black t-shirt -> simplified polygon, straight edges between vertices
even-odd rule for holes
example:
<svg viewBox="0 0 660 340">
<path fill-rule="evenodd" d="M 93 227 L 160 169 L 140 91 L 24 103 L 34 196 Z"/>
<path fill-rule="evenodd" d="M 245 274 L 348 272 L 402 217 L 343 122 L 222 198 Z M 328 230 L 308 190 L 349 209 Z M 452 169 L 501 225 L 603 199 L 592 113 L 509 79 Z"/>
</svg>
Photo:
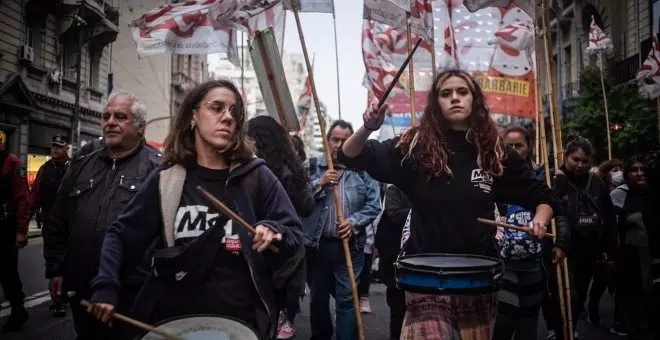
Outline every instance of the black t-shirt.
<svg viewBox="0 0 660 340">
<path fill-rule="evenodd" d="M 217 211 L 209 201 L 195 188 L 200 185 L 219 199 L 226 203 L 226 181 L 229 175 L 229 170 L 214 170 L 197 166 L 188 170 L 182 193 L 181 200 L 175 219 L 174 232 L 175 245 L 180 246 L 185 245 L 211 228 L 225 228 L 225 235 L 218 250 L 214 272 L 209 280 L 198 291 L 181 294 L 184 301 L 179 307 L 178 314 L 192 314 L 211 313 L 232 316 L 251 324 L 255 324 L 255 305 L 259 300 L 246 260 L 241 251 L 241 246 L 237 228 L 227 216 Z M 179 309 L 185 304 L 185 311 Z"/>
</svg>

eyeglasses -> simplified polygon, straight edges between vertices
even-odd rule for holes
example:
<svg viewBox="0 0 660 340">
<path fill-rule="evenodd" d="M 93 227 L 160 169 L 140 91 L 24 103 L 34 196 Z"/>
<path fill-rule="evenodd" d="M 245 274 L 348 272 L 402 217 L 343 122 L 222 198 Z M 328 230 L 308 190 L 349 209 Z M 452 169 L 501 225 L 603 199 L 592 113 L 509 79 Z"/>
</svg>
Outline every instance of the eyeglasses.
<svg viewBox="0 0 660 340">
<path fill-rule="evenodd" d="M 211 101 L 201 104 L 211 111 L 216 115 L 221 115 L 225 113 L 229 113 L 233 117 L 236 119 L 240 119 L 238 110 L 237 110 L 235 105 L 229 105 L 223 102 L 219 101 Z"/>
</svg>

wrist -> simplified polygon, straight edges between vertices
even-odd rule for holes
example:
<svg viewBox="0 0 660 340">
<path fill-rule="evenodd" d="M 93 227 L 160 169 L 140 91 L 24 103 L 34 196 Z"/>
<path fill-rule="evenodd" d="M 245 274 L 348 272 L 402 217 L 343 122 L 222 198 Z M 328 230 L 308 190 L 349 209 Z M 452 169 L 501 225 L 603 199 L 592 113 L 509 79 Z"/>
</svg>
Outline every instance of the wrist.
<svg viewBox="0 0 660 340">
<path fill-rule="evenodd" d="M 364 129 L 370 132 L 374 132 L 380 129 L 380 127 L 371 127 L 365 122 L 367 121 L 363 121 L 363 125 Z"/>
</svg>

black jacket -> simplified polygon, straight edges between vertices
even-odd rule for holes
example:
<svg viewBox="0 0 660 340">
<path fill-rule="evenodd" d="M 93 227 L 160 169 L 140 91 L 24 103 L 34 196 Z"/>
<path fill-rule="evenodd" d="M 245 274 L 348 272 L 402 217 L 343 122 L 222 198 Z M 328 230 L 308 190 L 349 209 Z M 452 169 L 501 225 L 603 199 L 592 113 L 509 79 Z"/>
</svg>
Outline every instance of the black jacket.
<svg viewBox="0 0 660 340">
<path fill-rule="evenodd" d="M 606 251 L 611 259 L 617 246 L 617 224 L 616 215 L 609 192 L 607 185 L 595 174 L 591 175 L 591 181 L 588 192 L 596 205 L 601 219 L 603 229 L 600 237 L 594 238 L 590 238 L 587 243 L 584 239 L 579 239 L 574 229 L 577 219 L 574 207 L 570 206 L 571 197 L 577 194 L 574 188 L 584 189 L 587 185 L 589 175 L 575 176 L 563 166 L 560 168 L 565 174 L 556 176 L 553 191 L 560 201 L 562 209 L 566 216 L 568 224 L 571 230 L 571 246 L 569 250 L 573 258 L 589 260 L 593 257 L 598 257 Z"/>
<path fill-rule="evenodd" d="M 283 235 L 282 241 L 276 244 L 281 250 L 276 254 L 269 251 L 258 253 L 252 247 L 252 238 L 244 229 L 239 229 L 239 235 L 242 246 L 241 250 L 251 271 L 253 282 L 261 300 L 257 308 L 259 332 L 264 337 L 271 338 L 275 336 L 277 320 L 274 291 L 288 282 L 289 276 L 295 272 L 295 268 L 302 265 L 304 256 L 301 225 L 296 213 L 281 184 L 261 159 L 255 158 L 231 170 L 227 183 L 227 194 L 233 202 L 237 213 L 246 221 L 253 225 L 262 224 Z M 121 274 L 126 262 L 133 263 L 143 260 L 140 254 L 153 243 L 159 248 L 165 247 L 162 237 L 163 233 L 163 217 L 161 213 L 159 185 L 160 171 L 155 171 L 145 182 L 141 189 L 108 231 L 103 244 L 98 275 L 92 283 L 93 293 L 92 301 L 116 304 L 119 292 L 123 284 Z M 142 291 L 150 295 L 155 292 L 155 297 L 145 297 L 146 303 L 136 302 L 135 315 L 154 323 L 163 320 L 149 320 L 151 309 L 144 306 L 167 296 L 168 286 L 159 281 L 152 272 Z M 256 202 L 252 200 L 244 179 L 257 170 Z M 216 304 L 211 294 L 209 303 Z M 208 305 L 199 307 L 208 310 Z"/>
<path fill-rule="evenodd" d="M 397 145 L 398 139 L 389 140 L 382 142 L 371 140 L 367 141 L 361 153 L 353 158 L 348 157 L 340 150 L 338 157 L 339 161 L 349 167 L 364 170 L 376 180 L 396 185 L 409 197 L 412 207 L 410 233 L 403 245 L 403 251 L 409 255 L 435 253 L 483 255 L 497 257 L 495 238 L 496 229 L 478 222 L 477 218 L 494 219 L 494 202 L 504 202 L 517 204 L 527 209 L 533 210 L 540 204 L 548 204 L 557 212 L 557 202 L 546 184 L 536 178 L 534 173 L 520 156 L 510 148 L 503 162 L 503 173 L 499 177 L 480 169 L 477 163 L 478 155 L 477 147 L 466 140 L 466 133 L 458 131 L 443 131 L 449 148 L 452 152 L 448 160 L 448 167 L 453 171 L 453 177 L 444 174 L 428 179 L 428 175 L 418 166 L 405 158 L 405 154 Z"/>
<path fill-rule="evenodd" d="M 32 206 L 32 212 L 41 207 L 41 216 L 42 221 L 46 221 L 55 201 L 58 189 L 69 166 L 70 161 L 68 159 L 64 162 L 57 163 L 52 159 L 43 164 L 37 173 L 35 180 L 32 186 L 33 199 Z"/>
<path fill-rule="evenodd" d="M 52 219 L 46 222 L 43 229 L 44 255 L 46 263 L 46 278 L 63 276 L 65 288 L 86 295 L 89 290 L 89 284 L 97 272 L 102 241 L 108 228 L 140 188 L 147 177 L 161 162 L 161 156 L 155 149 L 145 146 L 145 140 L 141 141 L 140 145 L 132 154 L 120 159 L 114 159 L 110 157 L 103 141 L 97 140 L 82 147 L 73 157 L 58 191 L 51 214 Z M 147 274 L 136 269 L 126 273 L 130 283 L 141 284 Z"/>
<path fill-rule="evenodd" d="M 394 268 L 393 263 L 396 259 L 400 251 L 400 247 L 402 231 L 411 208 L 411 204 L 406 195 L 394 185 L 388 185 L 385 191 L 385 206 L 379 222 L 375 239 L 375 246 L 379 251 L 380 256 L 379 267 L 379 275 L 381 279 L 388 287 L 395 287 Z"/>
</svg>

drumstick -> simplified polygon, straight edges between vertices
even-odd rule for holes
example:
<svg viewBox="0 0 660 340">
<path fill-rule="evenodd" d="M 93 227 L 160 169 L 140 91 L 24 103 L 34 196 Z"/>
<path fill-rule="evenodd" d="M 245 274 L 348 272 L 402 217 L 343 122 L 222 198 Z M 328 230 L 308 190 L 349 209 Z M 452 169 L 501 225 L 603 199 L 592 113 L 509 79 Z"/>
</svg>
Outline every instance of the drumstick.
<svg viewBox="0 0 660 340">
<path fill-rule="evenodd" d="M 383 95 L 380 99 L 378 104 L 378 108 L 384 105 L 390 93 L 397 84 L 400 77 L 410 61 L 421 42 L 423 40 L 420 38 L 414 46 L 407 57 Z"/>
<path fill-rule="evenodd" d="M 530 232 L 530 228 L 526 227 L 520 227 L 505 223 L 503 223 L 492 220 L 481 218 L 477 218 L 478 222 L 479 222 L 490 225 L 510 229 L 516 230 L 529 233 Z M 551 233 L 546 233 L 545 236 L 548 237 L 554 237 L 555 235 Z"/>
<path fill-rule="evenodd" d="M 113 313 L 112 318 L 119 320 L 141 329 L 145 331 L 159 335 L 166 339 L 171 340 L 185 340 L 184 338 L 173 335 L 166 332 L 162 330 L 147 324 L 128 317 L 123 315 L 119 313 Z M 91 304 L 90 302 L 84 299 L 81 299 L 80 303 L 83 307 L 88 308 Z"/>
<path fill-rule="evenodd" d="M 245 229 L 252 235 L 256 233 L 255 229 L 248 223 L 244 219 L 234 212 L 222 202 L 210 193 L 200 186 L 197 186 L 197 189 L 213 204 L 215 208 L 221 211 L 227 215 L 231 218 L 235 220 Z M 268 245 L 268 249 L 275 253 L 279 253 L 279 249 L 272 244 Z"/>
</svg>

